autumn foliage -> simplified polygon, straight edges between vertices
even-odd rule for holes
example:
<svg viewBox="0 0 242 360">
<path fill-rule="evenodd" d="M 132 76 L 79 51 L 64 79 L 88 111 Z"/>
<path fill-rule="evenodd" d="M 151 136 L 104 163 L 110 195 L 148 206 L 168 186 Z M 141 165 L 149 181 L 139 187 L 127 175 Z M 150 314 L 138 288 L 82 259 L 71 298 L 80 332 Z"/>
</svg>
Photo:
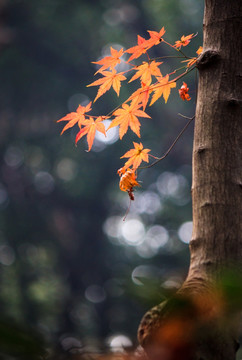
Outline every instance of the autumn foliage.
<svg viewBox="0 0 242 360">
<path fill-rule="evenodd" d="M 86 106 L 79 105 L 76 111 L 70 113 L 58 120 L 58 122 L 65 121 L 67 122 L 61 133 L 62 134 L 68 129 L 77 124 L 79 128 L 75 141 L 76 144 L 82 137 L 87 136 L 88 152 L 92 147 L 96 132 L 100 132 L 106 136 L 106 131 L 117 126 L 119 127 L 119 136 L 121 140 L 130 128 L 139 138 L 141 137 L 140 130 L 141 125 L 140 118 L 147 119 L 152 119 L 147 112 L 147 105 L 152 106 L 155 102 L 163 97 L 165 103 L 167 103 L 171 93 L 176 87 L 179 80 L 196 67 L 196 62 L 203 49 L 200 47 L 197 52 L 197 56 L 191 57 L 185 55 L 181 49 L 187 46 L 196 35 L 192 34 L 184 36 L 173 45 L 169 43 L 164 39 L 165 31 L 164 26 L 159 32 L 153 31 L 148 31 L 148 40 L 137 35 L 137 45 L 125 50 L 122 48 L 118 50 L 110 47 L 110 55 L 105 57 L 100 60 L 93 63 L 101 67 L 94 74 L 100 76 L 98 79 L 88 85 L 87 87 L 98 86 L 97 94 L 93 102 L 89 102 Z M 128 192 L 131 200 L 134 200 L 133 189 L 136 186 L 140 186 L 137 180 L 137 171 L 143 162 L 149 163 L 150 157 L 160 159 L 150 154 L 151 149 L 144 149 L 143 144 L 139 143 L 133 142 L 134 147 L 125 153 L 121 158 L 126 158 L 128 159 L 122 168 L 117 171 L 120 176 L 120 190 Z M 96 116 L 88 114 L 92 109 L 92 105 L 102 96 L 112 88 L 118 96 L 123 82 L 128 80 L 129 83 L 136 81 L 137 85 L 137 89 L 131 94 L 127 100 L 107 115 L 100 115 Z M 174 57 L 183 62 L 182 66 L 167 74 L 162 73 L 162 68 L 163 60 L 169 57 L 151 59 L 148 52 L 153 46 L 169 46 L 175 53 Z M 191 100 L 187 84 L 184 81 L 178 92 L 181 99 L 185 101 Z M 118 72 L 119 66 L 123 61 L 127 66 L 128 70 Z M 103 121 L 108 119 L 112 121 L 106 130 Z M 141 57 L 145 58 L 137 64 L 133 64 L 133 60 L 139 59 Z M 134 72 L 130 78 L 129 74 L 130 72 Z"/>
</svg>

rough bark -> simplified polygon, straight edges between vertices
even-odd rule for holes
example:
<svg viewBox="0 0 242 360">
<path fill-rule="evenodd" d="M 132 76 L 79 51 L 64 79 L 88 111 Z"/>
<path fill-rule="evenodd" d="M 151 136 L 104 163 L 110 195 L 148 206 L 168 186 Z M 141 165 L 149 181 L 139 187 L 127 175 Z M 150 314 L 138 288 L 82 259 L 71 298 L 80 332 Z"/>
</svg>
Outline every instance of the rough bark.
<svg viewBox="0 0 242 360">
<path fill-rule="evenodd" d="M 236 0 L 206 0 L 204 19 L 204 50 L 198 62 L 199 74 L 199 82 L 195 126 L 193 156 L 193 180 L 192 189 L 193 211 L 193 235 L 190 243 L 191 261 L 188 278 L 214 276 L 219 276 L 221 268 L 233 265 L 241 266 L 242 262 L 242 115 L 241 108 L 242 102 L 241 98 L 242 80 L 242 48 L 241 37 L 242 25 L 241 2 Z"/>
<path fill-rule="evenodd" d="M 242 2 L 237 0 L 205 0 L 204 25 L 204 37 L 203 52 L 198 60 L 199 80 L 195 124 L 193 155 L 193 173 L 192 190 L 193 212 L 193 232 L 190 244 L 190 266 L 187 278 L 177 296 L 189 296 L 188 308 L 191 300 L 194 311 L 187 312 L 187 317 L 178 316 L 187 327 L 184 331 L 194 332 L 200 329 L 186 320 L 193 319 L 198 322 L 205 316 L 206 322 L 205 327 L 201 326 L 200 337 L 195 340 L 188 337 L 186 345 L 169 353 L 168 359 L 222 360 L 235 359 L 237 347 L 233 329 L 229 325 L 225 327 L 219 319 L 220 313 L 213 287 L 219 280 L 224 269 L 236 268 L 242 273 L 242 115 L 242 102 L 241 98 L 242 80 L 242 46 L 241 42 L 242 26 Z M 166 306 L 160 304 L 145 315 L 140 326 L 138 336 L 141 343 L 145 349 L 151 349 L 154 344 L 162 341 L 167 322 L 175 318 Z M 165 359 L 164 347 L 155 353 L 155 358 Z"/>
<path fill-rule="evenodd" d="M 242 112 L 241 108 L 242 70 L 242 45 L 241 41 L 242 19 L 242 5 L 240 1 L 234 0 L 205 0 L 203 53 L 198 61 L 199 77 L 198 97 L 196 109 L 193 155 L 193 178 L 192 189 L 193 211 L 193 232 L 190 244 L 190 252 L 191 256 L 189 273 L 183 288 L 193 288 L 196 293 L 201 291 L 201 286 L 207 286 L 211 280 L 216 282 L 224 269 L 235 268 L 242 270 Z M 202 343 L 199 352 L 201 359 L 235 359 L 236 343 L 231 329 L 225 334 L 223 329 L 217 328 L 213 334 Z"/>
</svg>

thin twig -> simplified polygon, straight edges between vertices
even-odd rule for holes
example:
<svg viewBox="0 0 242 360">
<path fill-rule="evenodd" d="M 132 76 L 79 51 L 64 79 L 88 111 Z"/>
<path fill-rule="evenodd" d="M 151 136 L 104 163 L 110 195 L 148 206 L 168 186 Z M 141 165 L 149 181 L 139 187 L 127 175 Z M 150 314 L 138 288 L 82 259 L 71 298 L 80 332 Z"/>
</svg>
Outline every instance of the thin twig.
<svg viewBox="0 0 242 360">
<path fill-rule="evenodd" d="M 149 168 L 153 166 L 162 160 L 165 159 L 177 142 L 182 135 L 185 131 L 191 122 L 194 120 L 195 116 L 195 115 L 191 118 L 185 116 L 181 114 L 178 114 L 181 116 L 190 120 L 187 123 L 178 135 L 169 148 L 162 157 L 159 158 L 151 164 L 144 167 L 140 167 L 139 169 L 144 169 Z"/>
<path fill-rule="evenodd" d="M 186 57 L 184 56 L 175 56 L 171 55 L 171 57 L 169 54 L 168 56 L 164 56 L 152 58 L 151 57 L 150 61 L 158 60 L 172 58 L 181 58 L 182 59 Z"/>
</svg>

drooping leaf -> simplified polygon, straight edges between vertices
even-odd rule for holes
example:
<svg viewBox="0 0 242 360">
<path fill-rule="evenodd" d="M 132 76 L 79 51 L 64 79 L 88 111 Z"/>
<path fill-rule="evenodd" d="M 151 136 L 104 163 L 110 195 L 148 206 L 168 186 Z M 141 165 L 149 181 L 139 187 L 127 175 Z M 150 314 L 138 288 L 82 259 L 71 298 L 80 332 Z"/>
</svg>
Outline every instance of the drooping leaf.
<svg viewBox="0 0 242 360">
<path fill-rule="evenodd" d="M 129 159 L 125 164 L 123 168 L 124 170 L 132 166 L 133 168 L 133 170 L 136 170 L 138 168 L 142 161 L 149 162 L 149 157 L 148 152 L 152 151 L 149 149 L 144 149 L 142 143 L 139 144 L 135 142 L 133 142 L 134 146 L 134 149 L 131 149 L 124 154 L 121 158 L 129 158 Z"/>
<path fill-rule="evenodd" d="M 106 136 L 106 133 L 104 124 L 102 122 L 105 118 L 104 116 L 100 116 L 95 120 L 91 117 L 90 119 L 83 121 L 83 123 L 84 127 L 82 128 L 81 129 L 76 136 L 75 143 L 76 143 L 85 135 L 87 135 L 88 149 L 88 151 L 90 151 L 92 147 L 96 132 L 97 131 L 98 131 L 102 133 Z"/>
<path fill-rule="evenodd" d="M 185 36 L 183 35 L 180 40 L 176 41 L 174 47 L 177 47 L 175 48 L 179 49 L 183 46 L 187 46 L 190 42 L 191 40 L 194 36 L 194 34 L 192 34 Z"/>
<path fill-rule="evenodd" d="M 111 56 L 107 56 L 96 62 L 92 62 L 95 64 L 102 65 L 101 68 L 95 73 L 101 72 L 106 69 L 110 68 L 111 70 L 115 68 L 115 66 L 121 62 L 120 58 L 123 54 L 124 52 L 122 47 L 119 51 L 114 49 L 111 46 L 110 48 Z"/>
<path fill-rule="evenodd" d="M 129 126 L 133 132 L 139 137 L 140 137 L 140 123 L 138 119 L 138 117 L 142 117 L 149 118 L 151 117 L 148 115 L 143 111 L 138 108 L 141 106 L 134 103 L 129 106 L 128 104 L 124 104 L 123 103 L 122 108 L 117 109 L 112 115 L 116 116 L 110 125 L 108 129 L 119 125 L 120 126 L 119 130 L 119 134 L 120 138 L 121 139 L 127 131 Z"/>
<path fill-rule="evenodd" d="M 93 86 L 97 86 L 101 85 L 94 100 L 94 102 L 112 87 L 114 87 L 113 88 L 119 97 L 119 94 L 121 85 L 121 81 L 126 80 L 126 78 L 123 74 L 123 72 L 118 74 L 114 68 L 112 71 L 100 71 L 100 72 L 103 76 L 103 77 L 99 79 L 88 85 L 86 86 L 88 87 Z"/>
<path fill-rule="evenodd" d="M 129 169 L 129 168 L 126 170 L 122 168 L 118 170 L 118 174 L 121 176 L 119 186 L 122 191 L 134 192 L 133 191 L 133 187 L 138 186 L 140 186 L 136 179 L 137 177 L 134 170 Z"/>
<path fill-rule="evenodd" d="M 57 121 L 57 122 L 64 121 L 68 121 L 68 122 L 63 129 L 61 133 L 61 135 L 69 128 L 73 127 L 77 122 L 80 128 L 83 122 L 85 119 L 85 113 L 91 111 L 91 106 L 92 102 L 90 102 L 87 106 L 83 106 L 79 105 L 76 111 L 77 112 L 72 112 L 68 114 L 62 118 L 58 120 Z"/>
<path fill-rule="evenodd" d="M 166 103 L 170 95 L 171 88 L 177 87 L 176 86 L 176 82 L 169 81 L 169 76 L 168 74 L 164 77 L 162 77 L 158 78 L 158 84 L 154 85 L 154 93 L 151 101 L 150 106 L 155 102 L 163 95 L 165 102 Z"/>
<path fill-rule="evenodd" d="M 152 75 L 157 77 L 162 75 L 158 66 L 162 64 L 162 62 L 150 61 L 152 62 L 143 62 L 142 65 L 137 66 L 135 69 L 137 71 L 135 75 L 128 81 L 131 82 L 139 78 L 140 77 L 142 82 L 147 86 L 151 84 L 152 79 Z"/>
</svg>

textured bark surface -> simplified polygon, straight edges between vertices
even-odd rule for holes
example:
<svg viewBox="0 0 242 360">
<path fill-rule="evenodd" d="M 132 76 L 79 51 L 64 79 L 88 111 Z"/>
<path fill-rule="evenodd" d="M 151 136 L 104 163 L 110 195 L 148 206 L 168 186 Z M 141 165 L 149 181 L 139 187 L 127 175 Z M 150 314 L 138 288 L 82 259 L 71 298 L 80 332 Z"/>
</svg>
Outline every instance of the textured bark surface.
<svg viewBox="0 0 242 360">
<path fill-rule="evenodd" d="M 229 360 L 235 359 L 237 345 L 233 332 L 229 326 L 221 325 L 212 286 L 220 279 L 221 274 L 224 269 L 235 268 L 242 270 L 242 102 L 241 98 L 242 80 L 242 46 L 241 42 L 242 26 L 242 2 L 238 0 L 205 0 L 203 52 L 198 60 L 199 80 L 195 124 L 193 156 L 193 174 L 192 189 L 193 211 L 193 231 L 190 247 L 191 260 L 188 276 L 178 294 L 182 296 L 189 296 L 194 308 L 193 314 L 188 311 L 186 320 L 181 317 L 183 325 L 181 333 L 187 332 L 197 331 L 195 322 L 202 320 L 198 317 L 206 316 L 208 320 L 204 329 L 200 331 L 201 338 L 194 342 L 187 336 L 187 347 L 169 353 L 168 357 L 162 354 L 164 346 L 154 355 L 155 359 Z M 167 326 L 167 321 L 171 323 L 175 317 L 169 317 L 163 303 L 148 312 L 144 317 L 139 328 L 138 337 L 145 349 L 152 349 L 153 344 L 162 342 L 163 331 Z"/>
<path fill-rule="evenodd" d="M 207 275 L 219 276 L 220 271 L 223 266 L 242 265 L 242 113 L 241 109 L 242 103 L 241 97 L 242 81 L 242 45 L 241 41 L 242 25 L 242 2 L 237 0 L 206 0 L 204 19 L 204 49 L 198 63 L 199 73 L 199 83 L 195 125 L 193 156 L 193 181 L 192 188 L 193 210 L 193 235 L 190 243 L 191 261 L 188 279 Z"/>
<path fill-rule="evenodd" d="M 193 232 L 190 244 L 190 252 L 191 256 L 189 273 L 182 291 L 193 291 L 199 294 L 206 287 L 210 280 L 218 281 L 222 271 L 227 268 L 239 268 L 242 272 L 242 101 L 241 97 L 242 81 L 242 45 L 241 41 L 242 25 L 242 2 L 237 0 L 205 0 L 203 53 L 198 61 L 199 77 L 198 97 L 196 109 L 193 155 L 193 176 L 192 189 L 193 211 Z M 211 334 L 201 342 L 195 359 L 211 360 L 216 359 L 235 359 L 237 347 L 231 328 L 226 333 L 216 325 Z"/>
</svg>

